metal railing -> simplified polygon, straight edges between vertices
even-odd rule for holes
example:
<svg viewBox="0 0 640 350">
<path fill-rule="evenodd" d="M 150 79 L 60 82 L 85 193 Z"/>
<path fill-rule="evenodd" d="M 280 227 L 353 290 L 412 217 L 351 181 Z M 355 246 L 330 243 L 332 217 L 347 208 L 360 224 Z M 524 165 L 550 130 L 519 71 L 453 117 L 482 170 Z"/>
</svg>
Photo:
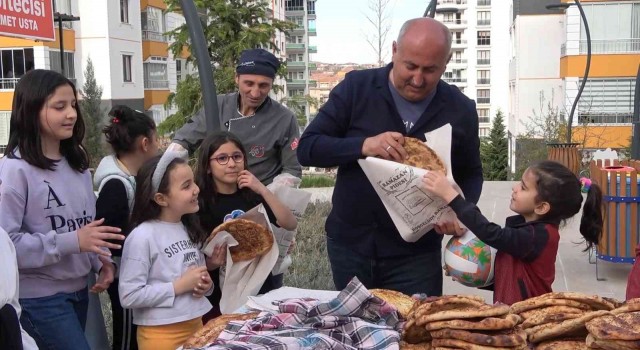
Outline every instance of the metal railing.
<svg viewBox="0 0 640 350">
<path fill-rule="evenodd" d="M 448 83 L 466 83 L 467 81 L 467 79 L 466 78 L 456 77 L 444 77 L 443 80 Z"/>
<path fill-rule="evenodd" d="M 490 65 L 490 59 L 477 59 L 477 65 Z"/>
<path fill-rule="evenodd" d="M 147 89 L 168 89 L 169 87 L 169 81 L 167 80 L 149 80 L 145 79 L 144 82 L 144 88 Z"/>
<path fill-rule="evenodd" d="M 640 39 L 619 39 L 615 40 L 591 40 L 591 46 L 593 54 L 604 53 L 631 53 L 640 52 Z M 579 46 L 579 50 L 580 54 L 587 54 L 587 40 L 580 40 Z"/>
<path fill-rule="evenodd" d="M 439 0 L 438 3 L 439 4 L 456 4 L 458 5 L 467 4 L 467 0 Z"/>
<path fill-rule="evenodd" d="M 449 63 L 454 64 L 466 64 L 467 62 L 467 60 L 465 59 L 460 59 L 452 58 Z"/>
<path fill-rule="evenodd" d="M 604 111 L 602 112 L 578 113 L 578 120 L 580 124 L 627 124 L 632 123 L 633 119 L 633 111 L 626 112 Z"/>
<path fill-rule="evenodd" d="M 477 103 L 480 104 L 489 104 L 490 102 L 490 98 L 488 97 L 478 97 L 476 100 Z"/>
<path fill-rule="evenodd" d="M 286 48 L 287 50 L 296 49 L 303 49 L 305 48 L 305 44 L 303 43 L 286 43 Z"/>
<path fill-rule="evenodd" d="M 467 40 L 453 40 L 452 43 L 452 45 L 467 45 Z"/>
<path fill-rule="evenodd" d="M 142 31 L 142 40 L 153 41 L 162 42 L 166 42 L 168 41 L 166 37 L 166 36 L 161 33 L 153 31 L 143 30 Z"/>
<path fill-rule="evenodd" d="M 467 22 L 466 20 L 456 19 L 444 19 L 442 22 L 446 24 L 458 24 L 458 25 L 462 24 L 466 24 Z"/>
<path fill-rule="evenodd" d="M 477 80 L 477 84 L 480 85 L 485 85 L 490 84 L 490 79 L 488 78 L 478 78 Z"/>
<path fill-rule="evenodd" d="M 304 6 L 285 6 L 285 11 L 304 11 Z"/>
<path fill-rule="evenodd" d="M 0 79 L 0 89 L 8 89 L 12 90 L 15 89 L 17 83 L 19 79 L 20 78 L 2 78 L 4 79 Z"/>
</svg>

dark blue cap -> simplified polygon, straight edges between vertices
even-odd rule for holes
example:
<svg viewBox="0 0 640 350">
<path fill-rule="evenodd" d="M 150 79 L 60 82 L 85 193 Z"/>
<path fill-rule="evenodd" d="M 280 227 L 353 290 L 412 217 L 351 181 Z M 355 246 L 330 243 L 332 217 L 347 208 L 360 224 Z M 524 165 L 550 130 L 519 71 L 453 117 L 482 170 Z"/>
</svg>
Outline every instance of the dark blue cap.
<svg viewBox="0 0 640 350">
<path fill-rule="evenodd" d="M 280 61 L 271 53 L 263 49 L 250 49 L 242 51 L 236 70 L 236 74 L 250 74 L 267 76 L 273 79 L 275 78 L 276 72 L 280 66 Z"/>
</svg>

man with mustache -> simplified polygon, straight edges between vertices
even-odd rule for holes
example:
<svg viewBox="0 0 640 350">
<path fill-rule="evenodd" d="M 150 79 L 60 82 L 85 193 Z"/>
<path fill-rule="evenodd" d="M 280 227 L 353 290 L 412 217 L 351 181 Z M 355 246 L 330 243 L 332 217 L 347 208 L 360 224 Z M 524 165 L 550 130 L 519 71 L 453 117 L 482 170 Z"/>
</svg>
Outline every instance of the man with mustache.
<svg viewBox="0 0 640 350">
<path fill-rule="evenodd" d="M 403 147 L 405 135 L 423 140 L 425 133 L 450 123 L 453 129 L 451 156 L 453 176 L 464 192 L 466 199 L 476 203 L 480 196 L 483 180 L 479 150 L 478 117 L 474 102 L 462 94 L 459 89 L 442 81 L 441 77 L 451 56 L 451 32 L 442 23 L 430 18 L 416 18 L 405 23 L 392 47 L 392 63 L 382 68 L 350 72 L 332 91 L 328 100 L 302 135 L 297 153 L 300 164 L 321 167 L 339 166 L 332 202 L 333 206 L 326 223 L 328 253 L 336 289 L 342 290 L 354 275 L 368 288 L 385 288 L 400 291 L 406 294 L 423 293 L 430 295 L 442 295 L 441 233 L 463 233 L 457 223 L 443 222 L 416 242 L 410 243 L 403 240 L 374 189 L 357 163 L 358 159 L 371 156 L 400 161 L 408 156 Z"/>
<path fill-rule="evenodd" d="M 236 70 L 235 80 L 238 87 L 238 92 L 217 96 L 221 130 L 232 132 L 242 141 L 248 155 L 248 162 L 251 172 L 266 185 L 272 182 L 273 178 L 282 173 L 288 173 L 301 178 L 301 167 L 296 157 L 296 150 L 299 140 L 299 129 L 296 118 L 291 110 L 269 97 L 276 73 L 280 66 L 279 60 L 271 53 L 263 49 L 249 49 L 242 52 Z M 168 149 L 173 150 L 195 152 L 206 135 L 206 125 L 204 109 L 203 108 L 176 132 L 173 142 Z"/>
</svg>

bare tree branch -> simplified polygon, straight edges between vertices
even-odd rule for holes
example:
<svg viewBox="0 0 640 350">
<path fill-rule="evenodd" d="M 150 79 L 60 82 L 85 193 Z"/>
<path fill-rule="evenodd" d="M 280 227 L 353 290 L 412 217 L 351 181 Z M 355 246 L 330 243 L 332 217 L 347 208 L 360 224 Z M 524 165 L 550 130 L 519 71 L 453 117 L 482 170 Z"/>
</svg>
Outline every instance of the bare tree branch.
<svg viewBox="0 0 640 350">
<path fill-rule="evenodd" d="M 391 25 L 391 16 L 389 7 L 391 0 L 369 0 L 368 5 L 369 11 L 372 12 L 368 15 L 365 15 L 366 20 L 372 25 L 375 30 L 372 35 L 365 35 L 365 39 L 375 53 L 377 61 L 376 63 L 380 66 L 384 65 L 386 57 L 385 50 L 388 35 Z"/>
</svg>

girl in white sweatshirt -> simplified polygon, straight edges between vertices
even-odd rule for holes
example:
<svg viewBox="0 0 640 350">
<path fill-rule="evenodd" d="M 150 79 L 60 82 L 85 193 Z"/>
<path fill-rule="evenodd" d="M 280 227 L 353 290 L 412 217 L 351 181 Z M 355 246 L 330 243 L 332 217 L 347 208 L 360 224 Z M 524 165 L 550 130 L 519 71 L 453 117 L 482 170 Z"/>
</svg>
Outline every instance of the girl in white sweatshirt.
<svg viewBox="0 0 640 350">
<path fill-rule="evenodd" d="M 133 309 L 133 322 L 138 325 L 137 334 L 138 347 L 142 350 L 177 349 L 196 331 L 202 327 L 201 317 L 212 308 L 205 296 L 211 293 L 213 285 L 207 271 L 217 268 L 224 262 L 225 252 L 219 246 L 211 257 L 205 258 L 200 250 L 207 236 L 200 226 L 197 218 L 199 189 L 195 182 L 192 170 L 180 154 L 169 152 L 145 162 L 136 177 L 136 189 L 134 205 L 130 222 L 133 229 L 126 239 L 122 255 L 119 285 L 120 300 L 123 307 Z"/>
</svg>

